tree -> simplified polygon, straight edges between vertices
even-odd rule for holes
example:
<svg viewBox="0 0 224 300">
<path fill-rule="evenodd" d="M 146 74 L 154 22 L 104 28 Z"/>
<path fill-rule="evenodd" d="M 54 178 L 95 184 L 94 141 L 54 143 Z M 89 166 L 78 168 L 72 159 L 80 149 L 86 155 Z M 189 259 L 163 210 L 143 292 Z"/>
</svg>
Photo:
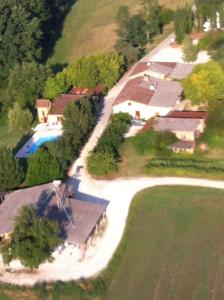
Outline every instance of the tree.
<svg viewBox="0 0 224 300">
<path fill-rule="evenodd" d="M 11 150 L 4 146 L 0 146 L 0 190 L 3 191 L 11 190 L 19 186 L 22 182 L 24 178 L 24 173 L 22 168 L 19 163 L 19 160 L 15 158 Z"/>
<path fill-rule="evenodd" d="M 182 82 L 183 87 L 186 98 L 191 100 L 195 104 L 199 104 L 203 103 L 208 104 L 213 101 L 219 100 L 224 98 L 224 72 L 219 63 L 215 62 L 209 62 L 209 63 L 196 66 L 191 74 L 184 80 Z"/>
<path fill-rule="evenodd" d="M 3 103 L 6 109 L 13 107 L 14 103 L 18 101 L 21 106 L 26 107 L 33 108 L 35 104 L 36 99 L 42 96 L 44 86 L 46 79 L 50 76 L 51 72 L 49 68 L 38 64 L 33 62 L 29 63 L 16 64 L 12 70 L 10 71 L 6 86 L 4 90 L 3 99 Z"/>
<path fill-rule="evenodd" d="M 127 66 L 130 66 L 136 62 L 138 62 L 137 61 L 139 57 L 139 49 L 131 46 L 130 43 L 127 42 L 120 39 L 119 38 L 116 42 L 116 43 L 114 46 L 115 50 L 124 57 L 125 57 L 126 62 Z"/>
<path fill-rule="evenodd" d="M 125 41 L 127 41 L 128 35 L 128 24 L 130 19 L 130 15 L 128 6 L 127 5 L 123 5 L 121 6 L 120 6 L 117 14 L 115 19 L 118 27 L 117 31 L 116 31 L 119 37 L 120 38 Z"/>
<path fill-rule="evenodd" d="M 128 25 L 128 40 L 131 44 L 133 47 L 144 46 L 147 42 L 147 37 L 145 29 L 146 27 L 146 21 L 139 15 L 135 15 L 131 17 L 129 22 Z"/>
<path fill-rule="evenodd" d="M 55 77 L 50 77 L 46 80 L 44 88 L 44 96 L 45 98 L 53 100 L 54 99 L 60 94 L 66 93 L 69 89 L 71 86 L 71 81 L 66 74 L 68 69 L 64 69 L 63 71 L 56 74 Z"/>
<path fill-rule="evenodd" d="M 8 117 L 8 122 L 9 130 L 18 130 L 29 131 L 31 128 L 31 126 L 33 119 L 32 113 L 28 110 L 30 109 L 24 109 L 16 102 L 11 110 L 9 110 Z"/>
<path fill-rule="evenodd" d="M 198 51 L 198 47 L 195 45 L 193 43 L 190 37 L 191 36 L 186 35 L 183 42 L 183 58 L 185 62 L 193 62 L 197 59 Z"/>
<path fill-rule="evenodd" d="M 109 55 L 106 53 L 101 53 L 96 55 L 95 58 L 99 76 L 99 83 L 103 84 L 104 85 L 106 89 L 108 89 L 112 88 L 114 84 L 118 81 L 124 72 L 125 70 L 125 61 L 123 56 L 117 53 L 113 52 L 112 51 Z"/>
<path fill-rule="evenodd" d="M 186 5 L 186 6 L 180 9 L 177 9 L 174 16 L 174 23 L 176 38 L 177 43 L 179 43 L 179 44 L 183 42 L 185 35 L 191 33 L 193 26 L 193 15 L 192 10 L 190 6 Z"/>
<path fill-rule="evenodd" d="M 63 124 L 63 137 L 66 145 L 69 145 L 71 150 L 71 156 L 77 155 L 81 147 L 86 141 L 90 132 L 94 126 L 96 121 L 95 110 L 95 105 L 92 99 L 84 98 L 79 101 L 74 103 L 69 103 L 65 109 L 64 114 L 64 118 L 62 122 Z"/>
<path fill-rule="evenodd" d="M 62 179 L 65 175 L 65 171 L 58 158 L 53 156 L 49 151 L 47 147 L 48 146 L 41 146 L 28 160 L 28 167 L 26 177 L 26 182 L 28 186 L 32 186 L 42 184 L 53 181 L 53 180 Z"/>
<path fill-rule="evenodd" d="M 142 0 L 142 13 L 144 18 L 146 22 L 145 28 L 147 36 L 147 41 L 151 41 L 153 35 L 158 34 L 160 31 L 161 22 L 160 15 L 160 7 L 158 1 L 159 0 Z"/>
<path fill-rule="evenodd" d="M 14 229 L 9 242 L 5 242 L 2 250 L 4 263 L 7 264 L 12 260 L 16 258 L 20 260 L 23 265 L 31 269 L 37 269 L 41 263 L 47 261 L 51 262 L 53 259 L 52 254 L 56 247 L 61 243 L 61 239 L 59 238 L 60 230 L 59 224 L 57 222 L 48 220 L 46 218 L 38 216 L 37 211 L 34 207 L 25 206 L 21 210 L 20 214 L 16 217 L 15 222 Z"/>
<path fill-rule="evenodd" d="M 160 10 L 160 16 L 161 22 L 163 26 L 169 24 L 173 21 L 174 17 L 174 11 L 171 9 L 166 7 L 162 7 Z"/>
</svg>

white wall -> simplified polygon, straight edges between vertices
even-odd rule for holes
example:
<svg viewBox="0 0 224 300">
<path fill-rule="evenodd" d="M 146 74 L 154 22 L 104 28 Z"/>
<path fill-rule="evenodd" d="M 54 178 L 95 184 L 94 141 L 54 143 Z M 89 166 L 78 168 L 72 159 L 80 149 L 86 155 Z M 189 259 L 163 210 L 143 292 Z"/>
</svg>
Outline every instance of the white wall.
<svg viewBox="0 0 224 300">
<path fill-rule="evenodd" d="M 160 116 L 164 116 L 168 114 L 171 111 L 172 107 L 168 108 L 151 106 L 136 102 L 129 100 L 126 101 L 114 106 L 113 109 L 113 113 L 117 113 L 121 112 L 128 113 L 134 118 L 136 117 L 136 112 L 139 111 L 140 113 L 140 118 L 147 120 L 157 115 Z"/>
<path fill-rule="evenodd" d="M 130 76 L 130 79 L 132 79 L 142 76 L 146 75 L 145 74 L 152 77 L 160 79 L 165 79 L 165 75 L 161 73 L 154 72 L 151 70 L 147 70 L 140 72 L 134 75 Z"/>
</svg>

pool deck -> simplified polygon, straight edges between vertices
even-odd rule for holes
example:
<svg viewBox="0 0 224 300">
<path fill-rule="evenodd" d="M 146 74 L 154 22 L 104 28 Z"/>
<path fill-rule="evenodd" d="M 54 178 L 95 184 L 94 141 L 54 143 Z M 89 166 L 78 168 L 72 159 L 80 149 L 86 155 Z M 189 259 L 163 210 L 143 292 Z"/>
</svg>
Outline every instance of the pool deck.
<svg viewBox="0 0 224 300">
<path fill-rule="evenodd" d="M 49 129 L 51 130 L 43 131 L 36 131 L 33 135 L 24 145 L 17 153 L 15 156 L 17 158 L 26 158 L 32 155 L 34 153 L 29 152 L 29 151 L 34 144 L 41 138 L 51 136 L 61 136 L 63 132 L 62 129 Z"/>
</svg>

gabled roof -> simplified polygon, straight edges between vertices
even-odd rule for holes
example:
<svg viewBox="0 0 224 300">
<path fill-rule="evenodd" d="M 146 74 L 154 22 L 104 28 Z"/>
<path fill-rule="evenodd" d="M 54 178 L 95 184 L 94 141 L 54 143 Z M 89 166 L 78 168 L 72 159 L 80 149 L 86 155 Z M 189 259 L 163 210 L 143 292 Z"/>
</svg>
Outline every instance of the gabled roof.
<svg viewBox="0 0 224 300">
<path fill-rule="evenodd" d="M 63 94 L 56 98 L 52 104 L 51 111 L 50 109 L 49 115 L 63 115 L 65 109 L 68 103 L 75 102 L 79 101 L 83 96 L 84 95 L 68 94 Z"/>
<path fill-rule="evenodd" d="M 142 76 L 129 80 L 123 89 L 118 96 L 113 105 L 114 106 L 127 101 L 130 100 L 150 106 L 165 107 L 173 107 L 181 94 L 183 90 L 180 83 L 168 80 L 164 80 L 156 78 L 149 76 Z M 154 91 L 150 88 L 153 84 L 156 87 Z"/>
<path fill-rule="evenodd" d="M 174 118 L 186 118 L 207 119 L 208 115 L 209 114 L 205 111 L 171 111 L 167 116 L 167 117 Z"/>
<path fill-rule="evenodd" d="M 177 118 L 163 117 L 158 117 L 156 120 L 156 125 L 155 123 L 154 130 L 157 131 L 173 131 L 171 132 L 178 131 L 185 131 L 196 132 L 200 123 L 201 119 L 186 118 L 182 118 L 181 120 Z"/>
<path fill-rule="evenodd" d="M 94 199 L 91 203 L 91 200 L 87 201 L 70 198 L 68 198 L 74 194 L 73 187 L 68 185 L 63 184 L 60 186 L 59 193 L 62 198 L 66 212 L 58 208 L 57 198 L 53 189 L 53 184 L 49 183 L 29 188 L 22 189 L 8 194 L 3 202 L 0 206 L 0 235 L 6 233 L 10 233 L 13 231 L 15 218 L 19 213 L 23 206 L 32 205 L 37 208 L 40 215 L 59 222 L 62 230 L 62 237 L 69 242 L 77 244 L 84 244 L 89 237 L 105 211 L 109 202 L 105 200 L 98 200 L 98 202 Z M 68 218 L 68 214 L 75 226 L 72 225 Z"/>
<path fill-rule="evenodd" d="M 163 74 L 168 75 L 177 64 L 176 62 L 140 62 L 136 64 L 136 65 L 130 76 L 136 75 L 145 71 L 149 71 L 149 70 Z"/>
<path fill-rule="evenodd" d="M 51 104 L 51 101 L 47 99 L 37 99 L 36 104 L 36 108 L 50 108 Z"/>
<path fill-rule="evenodd" d="M 135 75 L 140 74 L 139 75 L 144 72 L 149 72 L 149 71 L 157 73 L 162 74 L 165 76 L 175 80 L 181 80 L 187 77 L 192 71 L 195 65 L 183 63 L 169 62 L 139 62 L 135 67 L 130 76 L 131 77 Z"/>
<path fill-rule="evenodd" d="M 102 85 L 97 85 L 96 87 L 92 88 L 86 88 L 74 87 L 67 93 L 76 95 L 91 96 L 97 96 L 102 94 L 104 90 L 104 86 Z"/>
</svg>

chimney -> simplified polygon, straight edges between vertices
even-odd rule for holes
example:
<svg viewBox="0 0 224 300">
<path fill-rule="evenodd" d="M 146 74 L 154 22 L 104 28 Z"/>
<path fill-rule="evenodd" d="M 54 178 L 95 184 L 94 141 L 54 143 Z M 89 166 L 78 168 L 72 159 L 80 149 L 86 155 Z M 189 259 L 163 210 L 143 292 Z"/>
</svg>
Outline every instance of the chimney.
<svg viewBox="0 0 224 300">
<path fill-rule="evenodd" d="M 150 81 L 150 76 L 146 74 L 144 74 L 144 82 L 145 82 L 149 83 Z"/>
<path fill-rule="evenodd" d="M 150 90 L 155 92 L 157 89 L 157 83 L 151 83 L 150 86 Z"/>
</svg>

